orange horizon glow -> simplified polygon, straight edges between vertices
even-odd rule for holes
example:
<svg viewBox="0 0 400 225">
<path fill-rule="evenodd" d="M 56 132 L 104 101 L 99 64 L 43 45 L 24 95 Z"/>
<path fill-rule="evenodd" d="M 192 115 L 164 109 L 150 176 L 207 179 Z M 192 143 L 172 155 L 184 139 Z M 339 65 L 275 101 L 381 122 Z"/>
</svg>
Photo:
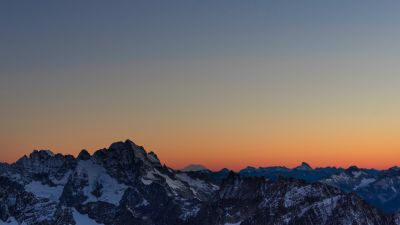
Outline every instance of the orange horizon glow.
<svg viewBox="0 0 400 225">
<path fill-rule="evenodd" d="M 250 4 L 246 1 L 216 1 L 211 4 L 204 1 L 159 2 L 145 1 L 104 2 L 98 4 L 82 1 L 76 6 L 66 1 L 48 4 L 38 4 L 34 1 L 26 2 L 23 7 L 15 1 L 7 1 L 2 8 L 5 13 L 0 13 L 2 33 L 0 43 L 0 161 L 12 162 L 35 149 L 50 149 L 55 152 L 77 155 L 82 148 L 92 152 L 109 146 L 112 142 L 129 139 L 158 155 L 163 164 L 178 169 L 192 163 L 201 164 L 215 170 L 226 168 L 237 170 L 250 166 L 258 167 L 279 166 L 295 167 L 304 161 L 315 167 L 333 166 L 346 168 L 352 165 L 368 168 L 386 169 L 400 164 L 400 65 L 399 60 L 400 16 L 396 7 L 376 1 L 361 2 L 311 1 L 257 1 Z"/>
<path fill-rule="evenodd" d="M 143 145 L 147 152 L 154 151 L 160 159 L 161 163 L 175 169 L 180 169 L 191 164 L 201 164 L 214 171 L 226 168 L 236 171 L 238 171 L 248 166 L 257 167 L 284 166 L 291 168 L 298 166 L 302 162 L 306 162 L 314 168 L 321 167 L 336 167 L 347 168 L 354 165 L 363 168 L 387 169 L 391 167 L 400 165 L 399 160 L 399 153 L 395 144 L 389 145 L 390 139 L 384 139 L 381 141 L 386 141 L 386 148 L 381 148 L 378 143 L 367 142 L 362 145 L 356 143 L 345 145 L 327 146 L 329 140 L 325 140 L 317 141 L 311 144 L 305 142 L 301 144 L 295 142 L 291 143 L 289 139 L 285 145 L 278 145 L 269 140 L 269 144 L 260 145 L 247 143 L 248 144 L 230 142 L 216 143 L 212 145 L 203 145 L 196 141 L 193 147 L 183 145 L 187 143 L 178 143 L 163 141 L 159 144 L 154 144 L 144 140 L 139 142 L 132 139 L 137 145 Z M 24 149 L 20 149 L 10 152 L 6 155 L 1 155 L 1 161 L 10 163 L 14 162 L 25 154 L 28 155 L 34 149 L 49 149 L 56 153 L 69 154 L 77 156 L 81 149 L 87 149 L 92 155 L 97 149 L 107 148 L 113 141 L 107 143 L 103 141 L 99 141 L 100 144 L 86 144 L 82 143 L 68 144 L 64 147 L 60 144 L 53 144 L 54 148 L 42 148 L 31 146 L 32 150 Z M 30 145 L 22 144 L 26 149 Z M 396 143 L 394 138 L 391 143 Z M 80 148 L 76 146 L 86 146 Z M 299 148 L 295 148 L 296 144 Z M 207 148 L 207 152 L 203 150 Z"/>
</svg>

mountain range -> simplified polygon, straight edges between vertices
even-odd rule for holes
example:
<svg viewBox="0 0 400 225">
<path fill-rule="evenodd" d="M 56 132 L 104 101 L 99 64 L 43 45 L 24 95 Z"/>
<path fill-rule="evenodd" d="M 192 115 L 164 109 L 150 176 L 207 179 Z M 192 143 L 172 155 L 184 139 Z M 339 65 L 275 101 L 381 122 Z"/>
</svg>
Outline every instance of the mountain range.
<svg viewBox="0 0 400 225">
<path fill-rule="evenodd" d="M 148 152 L 141 146 L 129 140 L 112 144 L 107 148 L 98 150 L 91 155 L 83 149 L 78 156 L 55 154 L 48 150 L 33 151 L 29 156 L 24 156 L 14 163 L 10 164 L 4 163 L 0 164 L 0 224 L 49 225 L 190 225 L 301 225 L 305 224 L 324 225 L 400 225 L 400 169 L 396 167 L 386 170 L 363 169 L 352 167 L 346 169 L 331 167 L 314 169 L 306 163 L 292 169 L 284 167 L 246 168 L 236 173 L 227 169 L 213 171 L 201 166 L 191 167 L 185 170 L 175 170 L 161 163 L 155 152 Z"/>
<path fill-rule="evenodd" d="M 387 214 L 400 212 L 400 167 L 393 167 L 386 170 L 365 169 L 352 166 L 346 169 L 342 168 L 331 167 L 317 168 L 314 169 L 308 164 L 304 162 L 302 164 L 292 169 L 285 167 L 262 167 L 258 168 L 250 167 L 243 169 L 238 172 L 242 177 L 263 177 L 273 181 L 283 177 L 303 180 L 310 183 L 318 182 L 326 184 L 337 188 L 346 193 L 355 193 L 369 204 L 379 209 Z M 198 171 L 208 175 L 211 178 L 218 177 L 218 179 L 222 179 L 226 177 L 228 173 L 226 169 L 216 172 L 208 170 L 204 170 Z"/>
</svg>

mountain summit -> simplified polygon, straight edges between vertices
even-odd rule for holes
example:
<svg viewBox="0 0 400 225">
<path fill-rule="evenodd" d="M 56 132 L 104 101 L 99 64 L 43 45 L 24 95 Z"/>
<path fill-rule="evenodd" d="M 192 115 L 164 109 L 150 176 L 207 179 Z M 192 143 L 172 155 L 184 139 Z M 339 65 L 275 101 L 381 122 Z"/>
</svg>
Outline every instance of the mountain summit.
<svg viewBox="0 0 400 225">
<path fill-rule="evenodd" d="M 361 225 L 366 224 L 375 225 L 400 225 L 400 217 L 396 214 L 385 215 L 354 194 L 341 191 L 333 181 L 331 186 L 326 182 L 309 182 L 293 177 L 270 179 L 260 176 L 248 177 L 228 170 L 201 172 L 206 168 L 198 165 L 189 167 L 189 172 L 175 170 L 162 164 L 154 152 L 148 152 L 141 146 L 129 140 L 111 144 L 109 148 L 100 149 L 91 155 L 84 149 L 76 158 L 70 155 L 52 154 L 48 151 L 36 151 L 12 164 L 0 164 L 0 225 L 8 224 L 41 225 L 172 225 L 225 225 L 229 224 L 252 225 L 304 225 L 308 224 L 321 225 Z M 303 164 L 293 172 L 301 177 L 309 171 L 316 172 L 307 164 Z M 390 176 L 387 181 L 381 175 L 379 179 L 387 185 L 373 187 L 377 188 L 396 184 L 397 176 Z M 286 168 L 275 168 L 270 172 L 281 173 L 291 171 Z M 368 179 L 367 175 L 356 173 L 352 175 L 358 179 Z M 368 185 L 371 180 L 361 180 L 363 185 Z M 259 169 L 249 168 L 249 172 Z"/>
<path fill-rule="evenodd" d="M 313 169 L 308 163 L 304 162 L 302 162 L 301 165 L 298 166 L 293 169 L 297 170 L 306 171 L 313 170 Z"/>
<path fill-rule="evenodd" d="M 208 168 L 200 164 L 192 164 L 187 166 L 180 170 L 186 172 L 191 172 L 189 171 L 193 172 L 200 171 L 205 171 L 209 170 Z"/>
</svg>

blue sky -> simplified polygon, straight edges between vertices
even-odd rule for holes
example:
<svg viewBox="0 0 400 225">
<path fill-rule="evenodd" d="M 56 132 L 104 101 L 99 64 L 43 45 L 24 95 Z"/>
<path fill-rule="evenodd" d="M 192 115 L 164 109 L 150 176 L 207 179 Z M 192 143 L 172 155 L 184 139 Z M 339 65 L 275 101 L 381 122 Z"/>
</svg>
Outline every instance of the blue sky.
<svg viewBox="0 0 400 225">
<path fill-rule="evenodd" d="M 0 100 L 1 106 L 0 149 L 10 149 L 14 153 L 0 152 L 0 157 L 10 161 L 34 148 L 52 148 L 59 151 L 75 153 L 84 147 L 94 149 L 120 139 L 130 138 L 154 149 L 171 164 L 181 166 L 186 162 L 198 159 L 204 164 L 219 167 L 218 161 L 198 156 L 207 147 L 209 152 L 234 153 L 248 145 L 255 153 L 242 160 L 232 157 L 232 167 L 247 164 L 295 164 L 298 157 L 320 164 L 339 164 L 338 158 L 348 151 L 358 155 L 367 147 L 370 153 L 358 163 L 373 166 L 387 166 L 395 162 L 384 157 L 375 165 L 369 161 L 381 148 L 390 156 L 399 146 L 394 140 L 398 131 L 400 68 L 398 64 L 400 45 L 399 3 L 395 1 L 140 1 L 5 1 L 0 3 Z M 272 159 L 266 159 L 265 155 L 273 155 Z M 314 139 L 325 140 L 316 144 Z"/>
</svg>

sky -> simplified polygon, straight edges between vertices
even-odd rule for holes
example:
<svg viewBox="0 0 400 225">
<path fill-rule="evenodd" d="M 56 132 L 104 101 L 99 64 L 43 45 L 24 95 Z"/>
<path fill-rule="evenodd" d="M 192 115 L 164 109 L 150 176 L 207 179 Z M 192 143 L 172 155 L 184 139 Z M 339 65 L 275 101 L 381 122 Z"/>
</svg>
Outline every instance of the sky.
<svg viewBox="0 0 400 225">
<path fill-rule="evenodd" d="M 174 168 L 180 168 L 192 163 L 202 164 L 212 169 L 227 167 L 235 170 L 248 166 L 295 166 L 305 161 L 314 166 L 351 166 L 386 168 L 400 164 L 400 18 L 398 1 L 343 0 L 333 1 L 287 1 L 283 0 L 257 1 L 210 1 L 206 0 L 158 1 L 0 1 L 0 161 L 12 162 L 35 149 L 50 149 L 55 152 L 77 155 L 82 148 L 93 152 L 116 141 L 130 139 L 147 150 L 156 152 L 162 162 Z"/>
</svg>

